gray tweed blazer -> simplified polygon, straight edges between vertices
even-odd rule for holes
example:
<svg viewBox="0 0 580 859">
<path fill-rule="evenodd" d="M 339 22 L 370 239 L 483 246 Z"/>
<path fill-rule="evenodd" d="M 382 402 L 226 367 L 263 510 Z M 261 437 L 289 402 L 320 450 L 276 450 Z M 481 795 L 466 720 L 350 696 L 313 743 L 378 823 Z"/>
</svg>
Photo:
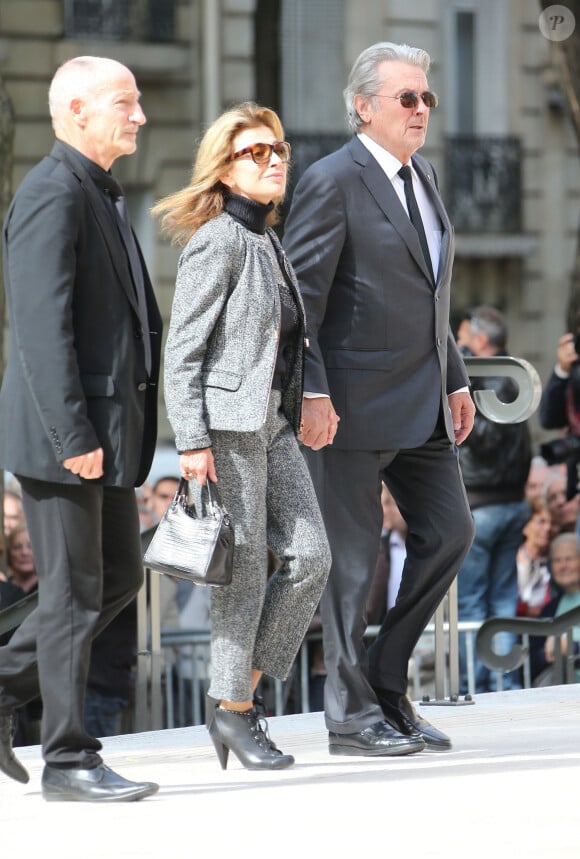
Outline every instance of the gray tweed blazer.
<svg viewBox="0 0 580 859">
<path fill-rule="evenodd" d="M 256 431 L 264 422 L 277 355 L 281 310 L 270 244 L 274 246 L 282 272 L 292 291 L 299 309 L 298 333 L 290 348 L 288 381 L 282 396 L 283 411 L 296 432 L 299 424 L 302 394 L 305 339 L 304 311 L 296 280 L 275 233 L 269 229 L 262 235 L 250 231 L 224 212 L 201 227 L 190 239 L 180 257 L 165 355 L 164 386 L 168 417 L 174 432 L 178 451 L 193 450 L 211 446 L 211 430 Z"/>
</svg>

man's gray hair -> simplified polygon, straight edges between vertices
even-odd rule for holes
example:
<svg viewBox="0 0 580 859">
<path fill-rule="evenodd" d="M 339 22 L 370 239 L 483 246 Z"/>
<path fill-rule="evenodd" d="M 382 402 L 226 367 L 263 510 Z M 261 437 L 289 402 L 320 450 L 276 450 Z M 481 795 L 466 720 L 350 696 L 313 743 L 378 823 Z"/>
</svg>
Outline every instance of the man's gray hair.
<svg viewBox="0 0 580 859">
<path fill-rule="evenodd" d="M 550 543 L 549 550 L 550 559 L 551 559 L 555 548 L 564 543 L 568 542 L 573 544 L 577 554 L 580 554 L 580 545 L 576 533 L 572 531 L 573 532 L 563 532 L 554 537 Z"/>
<path fill-rule="evenodd" d="M 426 51 L 403 44 L 398 44 L 387 42 L 382 42 L 371 46 L 363 51 L 354 63 L 349 76 L 347 86 L 343 92 L 347 114 L 347 119 L 350 130 L 354 133 L 358 131 L 363 123 L 354 106 L 354 99 L 357 94 L 369 98 L 376 94 L 383 82 L 384 75 L 379 74 L 378 67 L 384 61 L 398 61 L 418 66 L 426 75 L 430 65 L 430 56 Z M 372 107 L 377 110 L 376 99 Z"/>
<path fill-rule="evenodd" d="M 471 310 L 469 314 L 470 330 L 472 335 L 482 333 L 486 335 L 490 344 L 497 349 L 504 349 L 507 347 L 508 329 L 504 315 L 496 308 L 492 306 L 482 305 Z"/>
</svg>

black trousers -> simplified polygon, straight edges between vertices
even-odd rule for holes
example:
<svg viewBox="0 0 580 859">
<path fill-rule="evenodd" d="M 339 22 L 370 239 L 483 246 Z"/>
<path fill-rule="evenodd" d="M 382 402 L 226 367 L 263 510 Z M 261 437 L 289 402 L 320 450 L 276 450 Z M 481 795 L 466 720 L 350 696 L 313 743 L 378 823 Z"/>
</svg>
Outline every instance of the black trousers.
<svg viewBox="0 0 580 859">
<path fill-rule="evenodd" d="M 306 451 L 328 535 L 333 559 L 329 578 L 321 603 L 324 654 L 327 676 L 325 687 L 325 715 L 328 729 L 342 734 L 359 731 L 384 718 L 372 686 L 405 693 L 408 685 L 408 663 L 416 643 L 455 576 L 473 538 L 473 523 L 460 472 L 456 450 L 440 427 L 423 446 L 414 449 L 391 451 L 358 451 L 327 448 L 317 452 Z M 396 605 L 388 612 L 377 638 L 367 652 L 363 639 L 366 626 L 366 604 L 376 564 L 382 523 L 381 480 L 386 483 L 408 525 L 407 555 Z"/>
<path fill-rule="evenodd" d="M 51 765 L 89 768 L 100 764 L 100 742 L 86 733 L 83 722 L 84 700 L 92 640 L 135 595 L 141 586 L 143 574 L 138 513 L 134 489 L 107 487 L 88 483 L 77 486 L 52 483 L 21 477 L 23 501 L 39 582 L 39 604 L 16 631 L 8 644 L 0 649 L 0 711 L 6 712 L 40 695 L 43 701 L 42 742 L 44 760 Z"/>
</svg>

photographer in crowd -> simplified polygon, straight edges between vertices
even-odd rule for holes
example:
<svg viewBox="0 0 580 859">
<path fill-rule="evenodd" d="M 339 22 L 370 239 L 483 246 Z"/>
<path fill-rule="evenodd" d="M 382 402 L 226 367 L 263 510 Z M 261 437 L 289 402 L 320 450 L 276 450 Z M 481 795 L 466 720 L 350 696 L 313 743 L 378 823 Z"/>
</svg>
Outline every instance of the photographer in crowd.
<svg viewBox="0 0 580 859">
<path fill-rule="evenodd" d="M 539 412 L 540 422 L 544 429 L 566 429 L 566 434 L 559 438 L 541 445 L 541 454 L 549 465 L 565 463 L 567 471 L 567 483 L 566 494 L 568 501 L 578 493 L 578 465 L 580 461 L 580 335 L 568 332 L 559 339 L 557 353 L 557 362 L 542 395 Z"/>
</svg>

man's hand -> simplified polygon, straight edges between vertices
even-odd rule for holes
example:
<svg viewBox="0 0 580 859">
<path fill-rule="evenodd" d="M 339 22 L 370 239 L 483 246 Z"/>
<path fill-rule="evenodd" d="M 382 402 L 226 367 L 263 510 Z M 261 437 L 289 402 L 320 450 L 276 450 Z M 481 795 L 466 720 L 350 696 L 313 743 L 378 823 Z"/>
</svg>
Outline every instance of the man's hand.
<svg viewBox="0 0 580 859">
<path fill-rule="evenodd" d="M 562 372 L 568 374 L 573 363 L 579 359 L 579 357 L 574 347 L 574 335 L 571 333 L 566 333 L 558 340 L 557 358 L 557 362 Z"/>
<path fill-rule="evenodd" d="M 337 429 L 339 417 L 334 410 L 330 398 L 321 396 L 312 398 L 303 397 L 302 406 L 302 418 L 299 438 L 302 443 L 314 450 L 318 450 L 333 442 Z"/>
<path fill-rule="evenodd" d="M 190 479 L 195 478 L 199 484 L 205 485 L 208 478 L 213 482 L 217 482 L 217 475 L 212 450 L 208 448 L 185 452 L 180 455 L 179 460 L 180 472 L 185 479 Z"/>
<path fill-rule="evenodd" d="M 449 407 L 450 407 L 455 435 L 455 441 L 458 446 L 465 440 L 473 428 L 475 413 L 475 406 L 473 401 L 469 392 L 457 392 L 448 396 Z"/>
<path fill-rule="evenodd" d="M 97 479 L 103 476 L 103 448 L 99 448 L 84 454 L 63 460 L 63 467 L 84 479 Z"/>
</svg>

